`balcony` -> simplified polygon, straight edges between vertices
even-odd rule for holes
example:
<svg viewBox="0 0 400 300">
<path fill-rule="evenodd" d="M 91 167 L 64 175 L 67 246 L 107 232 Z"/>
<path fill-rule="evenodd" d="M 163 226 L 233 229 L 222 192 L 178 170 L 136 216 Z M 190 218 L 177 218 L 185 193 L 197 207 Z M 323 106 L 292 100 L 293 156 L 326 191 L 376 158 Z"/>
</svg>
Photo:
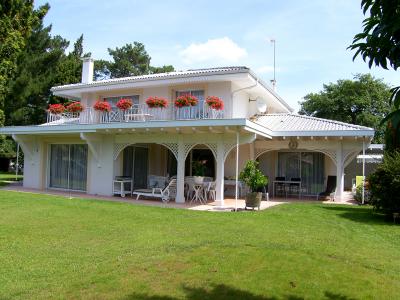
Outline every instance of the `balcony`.
<svg viewBox="0 0 400 300">
<path fill-rule="evenodd" d="M 167 121 L 182 120 L 218 119 L 224 119 L 224 110 L 216 110 L 209 107 L 205 102 L 196 106 L 193 106 L 178 108 L 174 106 L 170 106 L 166 108 L 150 108 L 145 104 L 140 104 L 134 105 L 129 109 L 125 110 L 121 110 L 117 108 L 113 108 L 110 112 L 101 112 L 97 111 L 92 108 L 87 108 L 80 113 L 71 113 L 53 114 L 48 112 L 47 119 L 47 123 L 42 125 L 59 125 L 82 124 L 95 124 L 104 123 L 127 122 Z"/>
</svg>

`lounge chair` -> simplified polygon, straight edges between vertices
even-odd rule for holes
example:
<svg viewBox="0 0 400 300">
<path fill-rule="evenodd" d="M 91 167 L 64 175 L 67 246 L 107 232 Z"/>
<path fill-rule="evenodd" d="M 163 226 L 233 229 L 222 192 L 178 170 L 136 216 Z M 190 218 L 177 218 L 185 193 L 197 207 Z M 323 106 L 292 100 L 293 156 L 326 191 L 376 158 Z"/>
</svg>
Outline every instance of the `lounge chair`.
<svg viewBox="0 0 400 300">
<path fill-rule="evenodd" d="M 139 200 L 140 195 L 141 196 L 155 198 L 161 198 L 162 202 L 167 203 L 172 197 L 173 199 L 176 195 L 176 179 L 172 179 L 167 186 L 163 189 L 159 188 L 145 189 L 138 189 L 133 191 L 132 196 L 136 195 L 136 200 Z"/>
<path fill-rule="evenodd" d="M 318 194 L 317 196 L 317 200 L 319 200 L 320 197 L 324 197 L 324 198 L 329 196 L 332 201 L 336 200 L 335 199 L 336 189 L 336 176 L 328 176 L 326 190 L 323 192 Z"/>
</svg>

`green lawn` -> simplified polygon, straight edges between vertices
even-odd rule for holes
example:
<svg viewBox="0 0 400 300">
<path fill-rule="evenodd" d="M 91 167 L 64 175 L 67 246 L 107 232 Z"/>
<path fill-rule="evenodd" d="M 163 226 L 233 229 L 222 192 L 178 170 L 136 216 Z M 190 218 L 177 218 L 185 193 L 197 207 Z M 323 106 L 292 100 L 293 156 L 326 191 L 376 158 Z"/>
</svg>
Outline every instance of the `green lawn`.
<svg viewBox="0 0 400 300">
<path fill-rule="evenodd" d="M 12 182 L 14 181 L 18 181 L 23 179 L 23 176 L 21 175 L 17 175 L 16 177 L 15 173 L 0 173 L 0 187 L 7 185 Z"/>
<path fill-rule="evenodd" d="M 44 299 L 48 298 L 67 299 L 147 299 L 151 300 L 188 299 L 367 299 L 398 299 L 400 294 L 400 226 L 387 223 L 379 216 L 372 214 L 371 208 L 316 204 L 290 204 L 278 206 L 262 212 L 230 213 L 197 212 L 185 210 L 137 206 L 124 203 L 115 203 L 0 191 L 0 299 Z"/>
</svg>

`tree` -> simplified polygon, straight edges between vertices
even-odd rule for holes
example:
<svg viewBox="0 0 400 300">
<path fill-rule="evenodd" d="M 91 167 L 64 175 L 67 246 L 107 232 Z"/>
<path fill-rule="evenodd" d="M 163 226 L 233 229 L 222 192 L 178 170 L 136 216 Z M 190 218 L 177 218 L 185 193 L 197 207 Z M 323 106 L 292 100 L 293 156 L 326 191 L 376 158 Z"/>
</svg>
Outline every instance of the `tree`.
<svg viewBox="0 0 400 300">
<path fill-rule="evenodd" d="M 372 127 L 376 129 L 374 140 L 375 143 L 382 143 L 384 139 L 385 127 L 380 124 L 385 115 L 390 112 L 390 106 L 387 100 L 390 95 L 390 89 L 381 79 L 376 79 L 369 74 L 359 74 L 354 77 L 354 80 L 339 80 L 335 83 L 325 84 L 322 91 L 318 93 L 310 93 L 304 97 L 305 101 L 300 102 L 301 107 L 299 114 L 307 115 L 322 118 L 326 118 L 363 126 Z"/>
<path fill-rule="evenodd" d="M 113 61 L 101 60 L 95 61 L 95 76 L 96 80 L 100 80 L 110 78 L 116 78 L 160 73 L 167 72 L 173 72 L 175 68 L 171 65 L 165 65 L 161 67 L 155 67 L 150 65 L 151 57 L 147 52 L 144 45 L 139 42 L 135 42 L 132 44 L 127 44 L 120 48 L 116 47 L 115 49 L 108 48 L 108 51 Z"/>
<path fill-rule="evenodd" d="M 354 59 L 360 54 L 365 62 L 368 62 L 370 68 L 374 65 L 388 69 L 388 65 L 396 71 L 400 65 L 400 0 L 362 0 L 361 5 L 364 15 L 369 11 L 369 17 L 365 18 L 363 22 L 363 32 L 354 36 L 353 43 L 348 48 L 356 51 L 353 58 Z M 400 86 L 391 89 L 392 94 L 389 101 L 392 105 L 392 111 L 383 119 L 387 122 L 388 132 L 387 130 L 386 149 L 391 150 L 400 149 Z"/>
</svg>

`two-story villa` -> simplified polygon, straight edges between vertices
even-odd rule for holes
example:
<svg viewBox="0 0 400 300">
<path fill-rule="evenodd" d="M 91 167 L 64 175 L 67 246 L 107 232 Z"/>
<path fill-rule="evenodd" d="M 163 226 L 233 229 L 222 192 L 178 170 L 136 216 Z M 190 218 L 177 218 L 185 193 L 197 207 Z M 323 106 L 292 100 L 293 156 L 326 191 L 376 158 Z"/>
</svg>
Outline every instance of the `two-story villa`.
<svg viewBox="0 0 400 300">
<path fill-rule="evenodd" d="M 113 180 L 118 176 L 127 176 L 133 179 L 134 188 L 146 187 L 149 174 L 168 177 L 175 176 L 177 184 L 175 201 L 182 204 L 185 200 L 184 186 L 185 176 L 191 175 L 193 162 L 201 159 L 206 165 L 206 176 L 213 177 L 216 183 L 216 200 L 223 204 L 225 192 L 230 192 L 225 180 L 236 178 L 236 163 L 240 171 L 248 159 L 258 159 L 262 170 L 270 179 L 269 190 L 271 194 L 276 177 L 289 181 L 295 178 L 301 181 L 301 195 L 315 195 L 325 190 L 328 176 L 336 176 L 336 199 L 340 200 L 343 194 L 344 168 L 370 141 L 374 134 L 374 129 L 334 121 L 293 114 L 293 109 L 253 72 L 245 67 L 232 67 L 205 69 L 93 81 L 93 59 L 84 59 L 81 83 L 54 87 L 52 91 L 55 95 L 82 102 L 84 109 L 80 114 L 49 115 L 47 124 L 1 128 L 1 133 L 11 135 L 20 145 L 25 155 L 23 187 L 39 189 L 56 189 L 80 191 L 95 195 L 113 195 Z M 196 106 L 176 108 L 173 101 L 182 94 L 192 94 L 199 100 Z M 150 96 L 164 97 L 171 101 L 167 108 L 149 108 L 145 101 Z M 216 96 L 224 101 L 224 109 L 215 111 L 204 102 L 207 96 Z M 98 99 L 108 101 L 113 107 L 112 111 L 99 114 L 92 108 Z M 129 98 L 134 104 L 131 109 L 122 112 L 114 106 L 120 98 Z"/>
</svg>

